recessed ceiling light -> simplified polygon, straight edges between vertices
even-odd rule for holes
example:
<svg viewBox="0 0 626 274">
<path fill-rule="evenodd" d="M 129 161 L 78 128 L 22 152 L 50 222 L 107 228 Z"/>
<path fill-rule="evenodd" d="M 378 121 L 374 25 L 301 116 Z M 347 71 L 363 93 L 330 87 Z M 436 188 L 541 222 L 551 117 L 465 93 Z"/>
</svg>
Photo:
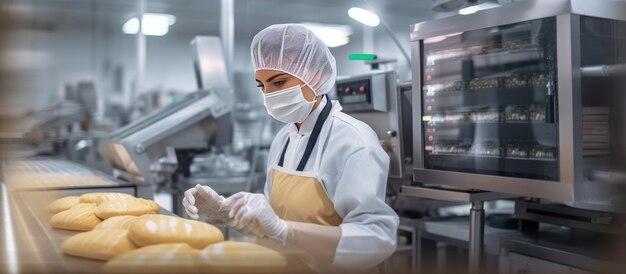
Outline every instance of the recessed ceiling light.
<svg viewBox="0 0 626 274">
<path fill-rule="evenodd" d="M 342 46 L 349 43 L 349 37 L 353 32 L 352 27 L 347 25 L 327 24 L 308 22 L 300 23 L 309 29 L 321 40 L 329 47 L 337 47 Z"/>
<path fill-rule="evenodd" d="M 167 14 L 149 13 L 145 13 L 142 20 L 142 33 L 145 35 L 158 36 L 162 36 L 168 33 L 169 30 L 169 26 L 173 25 L 176 21 L 176 17 L 172 15 Z M 122 27 L 122 32 L 129 34 L 137 34 L 139 30 L 139 21 L 137 17 L 133 17 L 126 21 Z"/>
</svg>

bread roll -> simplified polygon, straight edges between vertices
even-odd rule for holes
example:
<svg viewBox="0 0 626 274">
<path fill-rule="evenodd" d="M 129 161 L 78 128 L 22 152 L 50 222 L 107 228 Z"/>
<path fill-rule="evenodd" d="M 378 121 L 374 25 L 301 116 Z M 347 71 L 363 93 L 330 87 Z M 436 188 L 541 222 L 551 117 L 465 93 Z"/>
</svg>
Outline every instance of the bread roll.
<svg viewBox="0 0 626 274">
<path fill-rule="evenodd" d="M 159 204 L 153 201 L 144 199 L 142 198 L 137 198 L 144 202 L 148 204 L 153 210 L 156 213 L 158 213 L 160 210 L 161 209 Z"/>
<path fill-rule="evenodd" d="M 96 205 L 97 204 L 91 203 L 79 203 L 77 204 L 72 206 L 70 209 L 74 209 L 87 208 L 91 208 L 95 209 Z"/>
<path fill-rule="evenodd" d="M 50 221 L 52 227 L 62 229 L 82 231 L 87 231 L 92 229 L 102 221 L 94 214 L 95 204 L 78 204 L 72 208 L 58 213 L 52 216 Z"/>
<path fill-rule="evenodd" d="M 95 214 L 102 219 L 107 219 L 111 217 L 118 216 L 126 215 L 139 216 L 147 214 L 153 214 L 157 213 L 160 209 L 159 205 L 152 201 L 133 197 L 133 199 L 116 200 L 112 200 L 104 201 L 99 198 L 97 199 L 98 205 L 95 210 Z"/>
<path fill-rule="evenodd" d="M 135 197 L 131 195 L 124 193 L 101 192 L 101 193 L 95 192 L 97 193 L 87 193 L 80 196 L 80 202 L 83 203 L 96 203 L 113 200 L 130 200 L 135 199 Z"/>
<path fill-rule="evenodd" d="M 165 273 L 202 273 L 202 267 L 200 266 L 199 255 L 200 251 L 192 248 L 188 245 L 183 243 L 172 243 L 170 244 L 163 244 L 147 246 L 128 252 L 116 257 L 104 265 L 103 269 L 103 273 L 148 273 L 152 274 Z"/>
<path fill-rule="evenodd" d="M 200 253 L 200 258 L 204 266 L 205 273 L 264 273 L 285 273 L 287 266 L 287 262 L 281 254 L 273 250 L 253 243 L 226 241 L 207 246 Z"/>
<path fill-rule="evenodd" d="M 79 203 L 79 197 L 77 196 L 68 196 L 56 200 L 51 203 L 47 206 L 47 210 L 51 213 L 56 213 L 69 209 L 73 206 Z"/>
<path fill-rule="evenodd" d="M 124 229 L 105 229 L 101 230 L 96 230 L 77 234 L 65 240 L 61 245 L 61 251 L 66 254 L 86 258 L 100 260 L 109 260 L 116 256 L 136 248 L 136 247 L 127 237 L 128 230 Z"/>
<path fill-rule="evenodd" d="M 123 216 L 117 216 L 106 219 L 95 227 L 94 226 L 94 230 L 109 229 L 129 229 L 130 225 L 139 217 L 133 216 L 125 215 Z"/>
<path fill-rule="evenodd" d="M 166 243 L 186 243 L 195 248 L 200 249 L 205 247 L 210 244 L 220 242 L 224 240 L 223 234 L 214 226 L 206 223 L 184 219 L 177 217 L 162 215 L 151 214 L 139 217 L 130 227 L 129 232 L 129 237 L 137 246 L 142 246 Z"/>
</svg>

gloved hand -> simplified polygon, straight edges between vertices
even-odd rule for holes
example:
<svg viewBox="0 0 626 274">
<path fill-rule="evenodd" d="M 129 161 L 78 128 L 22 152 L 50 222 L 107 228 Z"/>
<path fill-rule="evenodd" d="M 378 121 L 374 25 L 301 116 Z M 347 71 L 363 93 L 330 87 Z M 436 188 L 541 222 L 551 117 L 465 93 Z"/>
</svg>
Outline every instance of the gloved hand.
<svg viewBox="0 0 626 274">
<path fill-rule="evenodd" d="M 279 218 L 271 207 L 268 201 L 263 194 L 256 194 L 244 192 L 240 192 L 228 198 L 226 202 L 231 208 L 228 216 L 232 219 L 232 225 L 236 228 L 252 234 L 258 237 L 262 237 L 267 236 L 279 241 L 284 245 L 287 239 L 288 229 L 287 223 Z"/>
<path fill-rule="evenodd" d="M 228 224 L 232 220 L 228 216 L 230 208 L 224 203 L 225 199 L 224 197 L 217 194 L 214 190 L 209 187 L 198 184 L 193 188 L 188 189 L 184 194 L 183 205 L 188 215 L 194 219 L 199 219 L 199 215 L 205 216 L 213 219 L 217 219 Z"/>
</svg>

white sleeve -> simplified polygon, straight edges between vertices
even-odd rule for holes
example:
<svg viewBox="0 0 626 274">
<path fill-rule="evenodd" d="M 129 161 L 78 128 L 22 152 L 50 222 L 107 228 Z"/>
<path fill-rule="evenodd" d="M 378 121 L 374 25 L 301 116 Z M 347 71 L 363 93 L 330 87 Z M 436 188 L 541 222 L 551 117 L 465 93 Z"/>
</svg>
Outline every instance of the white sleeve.
<svg viewBox="0 0 626 274">
<path fill-rule="evenodd" d="M 341 238 L 337 248 L 332 267 L 338 269 L 348 269 L 352 270 L 367 269 L 374 267 L 390 256 L 396 250 L 396 233 L 399 222 L 398 215 L 385 202 L 385 196 L 389 164 L 389 157 L 380 146 L 370 145 L 356 151 L 348 157 L 338 183 L 333 200 L 336 211 L 343 219 L 341 226 Z"/>
</svg>

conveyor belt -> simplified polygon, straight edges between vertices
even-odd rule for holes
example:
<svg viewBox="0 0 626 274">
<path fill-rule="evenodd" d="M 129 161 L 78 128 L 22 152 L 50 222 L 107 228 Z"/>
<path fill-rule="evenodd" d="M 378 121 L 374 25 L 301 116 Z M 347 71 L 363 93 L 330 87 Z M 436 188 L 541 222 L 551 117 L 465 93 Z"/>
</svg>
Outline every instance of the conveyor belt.
<svg viewBox="0 0 626 274">
<path fill-rule="evenodd" d="M 0 204 L 2 208 L 0 215 L 2 222 L 0 240 L 0 273 L 99 273 L 105 262 L 101 261 L 81 258 L 63 254 L 60 249 L 61 243 L 66 239 L 80 232 L 51 228 L 49 219 L 54 215 L 47 211 L 47 205 L 56 199 L 67 196 L 76 196 L 90 192 L 122 192 L 137 196 L 137 185 L 119 182 L 103 177 L 111 182 L 105 185 L 79 184 L 71 186 L 34 188 L 7 188 L 5 183 L 0 178 Z M 228 240 L 245 241 L 250 240 L 238 233 L 227 229 L 222 225 L 217 225 Z M 288 264 L 295 270 L 290 272 L 303 273 L 309 271 L 299 260 L 287 256 Z M 162 208 L 160 214 L 174 215 Z"/>
<path fill-rule="evenodd" d="M 16 207 L 13 211 L 13 216 L 15 221 L 14 225 L 17 236 L 16 241 L 20 249 L 26 249 L 18 254 L 26 256 L 18 256 L 17 260 L 18 262 L 19 272 L 31 272 L 29 271 L 24 271 L 33 267 L 45 266 L 46 272 L 56 273 L 65 272 L 80 272 L 82 273 L 93 272 L 101 267 L 104 263 L 97 261 L 78 258 L 61 254 L 60 247 L 62 241 L 67 238 L 80 232 L 76 232 L 51 228 L 49 221 L 52 215 L 46 211 L 46 205 L 59 196 L 57 195 L 50 195 L 49 191 L 33 192 L 18 192 L 12 199 Z"/>
<path fill-rule="evenodd" d="M 8 185 L 10 189 L 50 189 L 73 188 L 100 186 L 109 186 L 113 187 L 121 185 L 113 179 L 102 173 L 88 168 L 76 163 L 64 160 L 47 158 L 32 158 L 20 160 L 7 161 L 2 164 L 2 174 L 4 182 Z"/>
<path fill-rule="evenodd" d="M 134 187 L 121 187 L 113 189 L 108 188 L 102 189 L 77 189 L 57 191 L 18 191 L 11 192 L 11 207 L 16 246 L 19 251 L 16 259 L 20 273 L 40 272 L 38 267 L 45 266 L 45 273 L 77 272 L 84 273 L 93 273 L 102 266 L 103 262 L 74 257 L 61 254 L 60 247 L 62 241 L 79 232 L 51 228 L 49 220 L 53 215 L 46 210 L 47 205 L 56 199 L 64 196 L 77 195 L 88 192 L 105 191 L 121 192 L 134 194 Z M 35 271 L 29 271 L 34 267 Z"/>
<path fill-rule="evenodd" d="M 3 163 L 2 177 L 2 213 L 2 235 L 0 265 L 0 273 L 96 273 L 105 262 L 74 257 L 61 254 L 60 247 L 62 241 L 79 232 L 51 228 L 49 220 L 53 216 L 46 209 L 47 205 L 56 199 L 66 196 L 79 195 L 89 192 L 122 192 L 136 196 L 137 190 L 134 184 L 119 182 L 99 172 L 69 161 L 46 158 L 34 158 Z M 172 214 L 168 212 L 161 212 L 165 214 Z"/>
</svg>

